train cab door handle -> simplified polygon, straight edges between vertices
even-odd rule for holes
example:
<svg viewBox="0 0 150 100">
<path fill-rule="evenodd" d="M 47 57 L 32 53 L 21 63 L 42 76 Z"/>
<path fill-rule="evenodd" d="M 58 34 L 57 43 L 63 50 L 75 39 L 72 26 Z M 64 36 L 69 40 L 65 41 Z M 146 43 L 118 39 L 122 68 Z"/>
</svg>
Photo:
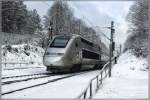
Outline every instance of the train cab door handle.
<svg viewBox="0 0 150 100">
<path fill-rule="evenodd" d="M 78 47 L 78 43 L 75 43 L 75 47 L 79 48 Z"/>
<path fill-rule="evenodd" d="M 79 58 L 82 59 L 82 52 L 80 50 L 79 54 Z"/>
</svg>

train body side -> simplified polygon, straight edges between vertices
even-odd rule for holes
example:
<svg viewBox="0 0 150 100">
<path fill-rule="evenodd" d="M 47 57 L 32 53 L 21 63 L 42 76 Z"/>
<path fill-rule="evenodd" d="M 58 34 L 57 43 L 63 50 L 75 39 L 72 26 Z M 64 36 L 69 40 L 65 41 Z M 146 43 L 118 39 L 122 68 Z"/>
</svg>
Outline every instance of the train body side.
<svg viewBox="0 0 150 100">
<path fill-rule="evenodd" d="M 99 46 L 95 45 L 92 43 L 88 41 L 77 35 L 69 37 L 69 39 L 66 46 L 64 48 L 60 48 L 50 47 L 51 43 L 45 52 L 43 59 L 43 62 L 46 67 L 47 65 L 47 69 L 52 71 L 55 70 L 69 70 L 73 68 L 75 64 L 76 65 L 95 65 L 99 63 L 101 59 L 100 48 Z M 54 41 L 53 39 L 52 42 Z"/>
</svg>

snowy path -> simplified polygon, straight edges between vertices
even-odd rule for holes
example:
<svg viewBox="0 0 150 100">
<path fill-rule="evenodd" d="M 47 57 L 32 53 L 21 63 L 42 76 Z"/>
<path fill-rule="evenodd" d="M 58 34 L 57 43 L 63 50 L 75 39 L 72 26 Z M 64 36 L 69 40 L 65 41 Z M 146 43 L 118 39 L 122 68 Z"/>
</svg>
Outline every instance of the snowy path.
<svg viewBox="0 0 150 100">
<path fill-rule="evenodd" d="M 110 78 L 105 81 L 104 81 L 103 85 L 104 84 L 102 88 L 98 91 L 94 97 L 94 99 L 103 98 L 148 98 L 148 80 L 142 79 L 127 79 L 112 77 L 114 78 Z"/>
<path fill-rule="evenodd" d="M 119 59 L 118 64 L 114 65 L 112 71 L 112 76 L 111 78 L 107 78 L 104 82 L 103 87 L 101 87 L 98 91 L 93 97 L 94 99 L 105 98 L 122 98 L 131 99 L 135 98 L 139 99 L 144 98 L 148 98 L 148 70 L 146 69 L 148 65 L 147 66 L 147 61 L 145 59 L 137 58 L 130 54 L 131 53 L 126 53 L 119 57 Z"/>
</svg>

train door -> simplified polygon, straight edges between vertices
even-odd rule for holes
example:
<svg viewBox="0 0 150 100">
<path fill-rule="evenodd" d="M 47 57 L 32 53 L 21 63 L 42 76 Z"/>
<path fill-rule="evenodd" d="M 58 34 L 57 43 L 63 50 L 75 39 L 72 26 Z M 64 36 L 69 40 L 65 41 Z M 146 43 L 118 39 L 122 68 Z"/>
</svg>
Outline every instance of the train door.
<svg viewBox="0 0 150 100">
<path fill-rule="evenodd" d="M 76 59 L 78 64 L 81 64 L 82 57 L 81 59 L 82 55 L 81 50 L 80 51 L 81 46 L 80 43 L 81 45 L 80 40 L 79 38 L 76 38 L 75 43 L 75 47 Z"/>
<path fill-rule="evenodd" d="M 74 44 L 74 49 L 72 50 L 74 54 L 72 55 L 74 55 L 73 60 L 73 64 L 74 64 L 72 68 L 71 67 L 71 72 L 78 71 L 81 69 L 81 62 L 80 49 L 80 43 L 78 38 L 77 37 L 74 41 L 73 46 Z"/>
</svg>

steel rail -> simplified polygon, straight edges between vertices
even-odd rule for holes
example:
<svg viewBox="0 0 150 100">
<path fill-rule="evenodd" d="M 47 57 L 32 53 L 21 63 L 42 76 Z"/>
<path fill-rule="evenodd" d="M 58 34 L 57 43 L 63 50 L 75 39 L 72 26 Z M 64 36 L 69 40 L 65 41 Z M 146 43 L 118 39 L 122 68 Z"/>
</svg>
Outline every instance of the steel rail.
<svg viewBox="0 0 150 100">
<path fill-rule="evenodd" d="M 22 79 L 18 80 L 20 79 L 16 80 L 14 80 L 2 82 L 2 85 L 6 85 L 15 83 L 27 81 L 32 80 L 44 78 L 54 76 L 56 75 L 54 74 L 50 75 L 42 76 L 37 76 L 29 78 Z"/>
<path fill-rule="evenodd" d="M 21 75 L 14 76 L 2 77 L 2 79 L 17 78 L 20 77 L 26 77 L 30 76 L 41 75 L 50 74 L 52 73 L 39 73 L 37 74 L 33 74 Z"/>
</svg>

